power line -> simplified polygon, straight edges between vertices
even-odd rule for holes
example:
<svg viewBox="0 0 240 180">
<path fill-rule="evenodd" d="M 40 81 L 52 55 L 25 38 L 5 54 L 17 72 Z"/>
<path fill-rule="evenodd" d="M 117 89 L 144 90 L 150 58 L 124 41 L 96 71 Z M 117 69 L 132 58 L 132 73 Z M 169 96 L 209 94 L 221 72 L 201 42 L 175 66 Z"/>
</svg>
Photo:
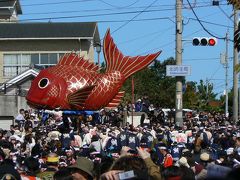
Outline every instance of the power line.
<svg viewBox="0 0 240 180">
<path fill-rule="evenodd" d="M 225 41 L 225 37 L 218 37 L 213 34 L 207 30 L 199 19 L 197 15 L 191 5 L 189 1 L 190 0 L 187 0 L 188 3 L 194 15 L 197 19 L 199 23 L 204 30 L 205 31 L 210 35 L 216 38 L 220 39 L 224 39 Z"/>
<path fill-rule="evenodd" d="M 216 70 L 211 76 L 209 79 L 211 79 L 216 75 L 217 71 L 219 71 L 221 67 L 221 63 Z"/>
<path fill-rule="evenodd" d="M 156 34 L 153 38 L 149 39 L 147 39 L 149 40 L 140 46 L 142 47 L 140 47 L 136 50 L 134 51 L 135 53 L 141 50 L 147 46 L 147 45 L 151 43 L 158 38 L 155 37 L 158 37 L 160 33 L 162 34 L 160 35 L 162 35 L 168 31 L 169 30 L 173 28 L 173 26 L 172 26 L 170 27 L 169 27 L 164 30 L 163 31 L 163 32 L 158 32 L 157 35 Z"/>
<path fill-rule="evenodd" d="M 37 21 L 41 20 L 58 19 L 69 19 L 83 17 L 87 17 L 104 16 L 119 15 L 124 14 L 128 14 L 140 12 L 141 11 L 135 11 L 133 12 L 125 12 L 111 13 L 93 14 L 87 15 L 83 15 L 65 16 L 48 17 L 42 18 L 36 18 L 22 19 L 18 20 L 23 22 L 26 21 Z M 127 20 L 129 19 L 121 20 L 102 20 L 104 21 L 99 20 L 98 22 L 118 22 L 133 21 L 140 21 L 153 20 L 168 19 L 172 21 L 170 17 L 155 17 L 155 18 L 137 19 L 138 20 L 133 19 Z M 224 27 L 230 28 L 234 28 L 232 26 L 228 26 L 223 24 L 214 23 L 207 21 L 200 20 L 202 22 L 208 24 Z M 195 21 L 200 21 L 198 20 L 193 18 L 188 18 Z M 151 12 L 151 10 L 149 11 L 143 11 L 146 12 Z"/>
<path fill-rule="evenodd" d="M 99 16 L 114 15 L 123 15 L 130 14 L 141 13 L 145 12 L 143 13 L 157 12 L 162 11 L 166 11 L 166 9 L 164 10 L 147 10 L 131 11 L 120 12 L 108 13 L 103 13 L 95 14 L 83 15 L 80 16 L 84 17 Z M 66 17 L 72 17 L 70 16 L 63 16 Z M 33 20 L 31 19 L 24 19 L 27 20 Z M 69 10 L 68 13 L 70 13 Z M 40 18 L 39 18 L 37 19 L 42 19 Z M 78 12 L 77 10 L 76 12 Z M 63 12 L 62 14 L 64 14 Z M 54 18 L 53 16 L 52 18 Z"/>
<path fill-rule="evenodd" d="M 44 20 L 49 20 L 56 19 L 54 20 L 61 19 L 70 19 L 75 18 L 84 17 L 86 16 L 68 16 L 66 17 L 52 17 L 46 18 L 30 19 L 32 20 L 27 19 L 19 20 L 21 22 L 27 22 L 31 21 L 35 20 L 33 21 Z M 163 20 L 170 20 L 170 18 L 168 17 L 159 17 L 154 18 L 149 18 L 141 19 L 131 20 L 134 21 L 138 22 L 141 21 L 148 21 Z M 116 23 L 130 21 L 127 19 L 123 20 L 99 20 L 96 22 L 100 23 Z M 85 21 L 80 21 L 83 22 Z M 89 22 L 88 20 L 87 22 Z M 93 21 L 95 22 L 97 21 Z"/>
<path fill-rule="evenodd" d="M 121 6 L 123 7 L 119 6 L 116 6 L 104 1 L 105 0 L 99 0 L 100 2 L 104 2 L 103 3 L 115 8 L 119 8 L 117 9 L 121 8 L 119 9 L 131 7 L 132 6 L 140 1 L 141 0 L 136 0 L 136 1 L 127 6 Z"/>
<path fill-rule="evenodd" d="M 134 42 L 132 41 L 138 40 L 142 38 L 148 37 L 153 35 L 163 33 L 161 32 L 166 32 L 166 30 L 168 30 L 174 26 L 171 26 L 171 27 L 164 29 L 160 31 L 158 31 L 160 30 L 156 31 L 150 33 L 144 34 L 138 37 L 133 38 L 122 42 L 118 42 L 118 45 L 124 44 L 130 42 Z"/>
<path fill-rule="evenodd" d="M 184 61 L 205 61 L 214 60 L 218 60 L 221 58 L 217 57 L 219 58 L 194 58 L 184 59 Z"/>
<path fill-rule="evenodd" d="M 219 81 L 217 80 L 221 81 L 225 81 L 225 79 L 209 79 L 212 81 Z"/>
<path fill-rule="evenodd" d="M 38 6 L 53 5 L 65 4 L 74 3 L 86 2 L 93 1 L 97 1 L 95 0 L 74 0 L 70 1 L 65 1 L 55 2 L 41 3 L 26 4 L 20 5 L 24 7 L 31 6 Z"/>
<path fill-rule="evenodd" d="M 230 18 L 232 17 L 228 16 L 228 14 L 219 6 L 218 6 L 221 11 L 227 18 L 233 22 L 235 22 Z"/>
<path fill-rule="evenodd" d="M 225 86 L 225 82 L 220 84 L 219 82 L 219 85 L 216 86 L 215 89 L 218 88 Z M 234 80 L 230 79 L 229 83 L 233 83 L 231 82 Z M 229 86 L 229 88 L 230 88 L 230 87 Z"/>
<path fill-rule="evenodd" d="M 146 54 L 152 51 L 157 50 L 158 50 L 169 45 L 171 45 L 176 41 L 174 40 L 161 46 L 156 48 L 154 48 L 150 50 L 144 52 L 141 54 Z M 194 34 L 199 32 L 201 29 L 196 31 L 195 31 L 183 37 L 186 38 Z"/>
<path fill-rule="evenodd" d="M 40 12 L 26 13 L 21 16 L 30 15 L 39 15 L 52 14 L 56 14 L 60 13 L 63 14 L 67 13 L 84 12 L 88 12 L 105 11 L 112 11 L 119 10 L 119 8 L 103 8 L 99 9 L 87 9 L 86 11 L 86 9 L 74 11 L 70 10 L 72 11 L 56 11 Z M 167 5 L 165 6 L 159 5 L 161 6 L 155 5 L 157 6 L 152 6 L 149 8 L 158 8 L 157 10 L 148 10 L 151 11 L 172 11 L 170 10 L 174 11 L 175 10 L 175 6 L 173 6 L 170 8 L 158 9 L 163 7 L 167 7 Z M 139 9 L 146 8 L 146 6 L 140 6 L 136 7 L 131 7 L 131 8 L 129 7 L 121 8 L 121 10 L 126 9 Z M 196 6 L 196 8 L 209 7 L 209 5 L 203 5 L 201 6 Z M 168 6 L 170 6 L 169 4 Z"/>
<path fill-rule="evenodd" d="M 39 15 L 56 14 L 61 14 L 59 13 L 64 14 L 73 13 L 84 12 L 88 12 L 105 11 L 114 11 L 118 8 L 108 8 L 104 9 L 93 9 L 83 10 L 71 11 L 73 10 L 69 11 L 57 11 L 43 12 L 39 12 L 27 13 L 21 16 L 28 15 Z M 168 8 L 164 9 L 154 9 L 146 11 L 146 10 L 143 12 L 150 12 L 167 11 L 175 10 L 172 8 Z M 142 11 L 140 10 L 135 11 L 119 12 L 117 12 L 123 14 L 132 13 L 137 13 Z M 116 13 L 110 13 L 108 14 L 113 14 L 113 15 Z M 131 8 L 126 8 L 129 9 Z"/>
<path fill-rule="evenodd" d="M 128 21 L 120 26 L 112 32 L 112 34 L 116 32 L 128 24 L 137 17 L 150 7 L 156 2 L 159 0 L 157 0 L 153 1 L 150 5 L 149 3 L 149 6 L 148 6 L 140 12 L 137 14 L 132 18 Z"/>
<path fill-rule="evenodd" d="M 52 2 L 37 3 L 27 4 L 22 4 L 21 6 L 25 7 L 28 6 L 28 7 L 31 6 L 42 6 L 55 5 L 64 4 L 75 3 L 84 2 L 99 1 L 112 7 L 115 7 L 120 8 L 122 7 L 115 6 L 102 0 L 73 0 L 69 1 L 69 0 L 68 1 Z M 208 3 L 198 3 L 198 4 L 202 4 L 206 6 L 213 6 Z M 135 0 L 137 1 L 125 7 L 131 6 L 137 3 L 140 0 Z M 175 5 L 166 5 L 162 4 L 161 7 L 171 6 L 175 7 Z M 15 0 L 2 0 L 2 2 L 6 2 L 13 1 Z M 184 8 L 186 9 L 190 9 L 185 7 L 184 6 L 186 6 L 186 4 L 183 4 L 183 9 Z M 229 5 L 226 3 L 222 3 L 224 4 L 219 4 L 222 5 Z M 195 7 L 199 7 L 198 6 L 197 3 Z"/>
<path fill-rule="evenodd" d="M 204 21 L 204 20 L 200 20 L 200 19 L 188 18 L 195 21 L 198 21 L 198 22 L 200 21 L 200 22 L 202 22 L 202 23 L 211 24 L 211 25 L 222 26 L 222 27 L 233 28 L 233 26 L 224 25 L 224 24 L 213 23 L 214 22 Z M 222 38 L 219 38 L 215 36 L 210 34 L 211 36 L 218 38 L 218 39 L 222 39 Z M 224 38 L 223 38 L 224 39 Z"/>
</svg>

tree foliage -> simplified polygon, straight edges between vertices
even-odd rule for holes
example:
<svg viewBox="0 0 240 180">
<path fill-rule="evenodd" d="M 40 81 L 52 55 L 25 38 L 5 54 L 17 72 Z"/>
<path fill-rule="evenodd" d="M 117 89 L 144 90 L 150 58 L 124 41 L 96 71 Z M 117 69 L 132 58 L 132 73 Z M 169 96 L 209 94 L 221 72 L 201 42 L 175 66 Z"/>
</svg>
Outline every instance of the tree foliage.
<svg viewBox="0 0 240 180">
<path fill-rule="evenodd" d="M 125 82 L 121 90 L 125 91 L 125 95 L 123 99 L 124 104 L 132 102 L 132 77 L 134 81 L 134 97 L 135 101 L 140 98 L 147 95 L 149 98 L 150 102 L 160 107 L 165 108 L 175 108 L 176 81 L 175 77 L 166 76 L 166 65 L 175 65 L 176 61 L 171 57 L 162 62 L 155 60 L 149 67 L 144 69 L 141 71 L 136 73 Z M 183 84 L 183 108 L 198 109 L 204 110 L 209 109 L 208 102 L 216 100 L 217 94 L 213 92 L 213 84 L 208 82 L 206 83 L 202 80 L 198 83 L 193 81 L 185 82 L 184 76 L 182 80 Z M 102 74 L 105 68 L 105 64 L 102 64 Z"/>
<path fill-rule="evenodd" d="M 198 96 L 199 109 L 203 109 L 204 110 L 208 109 L 208 104 L 210 101 L 214 101 L 216 98 L 217 94 L 213 92 L 213 84 L 208 82 L 208 80 L 205 84 L 203 80 L 200 80 L 200 84 L 197 87 L 198 91 L 197 93 L 199 97 Z"/>
<path fill-rule="evenodd" d="M 174 107 L 175 105 L 175 78 L 166 76 L 166 65 L 175 64 L 176 62 L 173 58 L 169 58 L 161 63 L 160 61 L 156 60 L 153 63 L 149 68 L 145 68 L 145 69 L 135 74 L 133 78 L 134 78 L 134 87 L 135 100 L 144 96 L 147 95 L 152 103 L 156 105 L 158 104 L 159 106 L 164 107 Z M 124 83 L 122 90 L 126 91 L 125 96 L 125 101 L 131 101 L 131 78 Z"/>
<path fill-rule="evenodd" d="M 198 107 L 198 101 L 197 86 L 197 82 L 190 81 L 185 84 L 185 92 L 183 94 L 183 106 L 184 108 L 195 109 Z"/>
</svg>

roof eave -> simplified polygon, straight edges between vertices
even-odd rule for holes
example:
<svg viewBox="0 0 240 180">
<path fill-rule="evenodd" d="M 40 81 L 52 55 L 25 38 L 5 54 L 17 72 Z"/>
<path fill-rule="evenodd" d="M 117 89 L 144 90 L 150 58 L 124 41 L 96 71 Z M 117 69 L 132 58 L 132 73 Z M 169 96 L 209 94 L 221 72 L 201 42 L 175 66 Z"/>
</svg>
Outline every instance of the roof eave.
<svg viewBox="0 0 240 180">
<path fill-rule="evenodd" d="M 2 84 L 6 84 L 7 85 L 2 85 L 0 86 L 0 90 L 4 90 L 4 88 L 7 88 L 11 86 L 11 85 L 16 83 L 29 76 L 33 76 L 36 77 L 39 73 L 39 71 L 34 69 L 29 69 L 19 75 L 16 76 Z"/>
<path fill-rule="evenodd" d="M 94 37 L 95 44 L 101 44 L 100 35 L 98 29 L 97 23 L 96 23 L 93 34 L 93 39 Z"/>
<path fill-rule="evenodd" d="M 35 37 L 31 38 L 0 38 L 1 41 L 16 40 L 62 40 L 71 39 L 69 40 L 73 39 L 80 40 L 78 39 L 83 39 L 90 40 L 88 39 L 92 40 L 94 38 L 92 37 L 40 37 L 38 38 Z"/>
<path fill-rule="evenodd" d="M 19 0 L 17 0 L 16 9 L 18 14 L 22 14 L 22 10 L 21 5 Z"/>
</svg>

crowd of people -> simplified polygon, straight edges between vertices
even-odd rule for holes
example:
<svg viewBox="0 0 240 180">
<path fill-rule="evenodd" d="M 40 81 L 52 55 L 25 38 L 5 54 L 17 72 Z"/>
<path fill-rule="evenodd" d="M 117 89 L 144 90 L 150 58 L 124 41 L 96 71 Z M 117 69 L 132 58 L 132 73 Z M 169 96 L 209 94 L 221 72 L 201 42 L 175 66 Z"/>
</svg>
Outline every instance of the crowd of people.
<svg viewBox="0 0 240 180">
<path fill-rule="evenodd" d="M 30 180 L 35 179 L 44 179 L 69 180 L 74 179 L 85 180 L 120 180 L 125 179 L 148 180 L 182 180 L 225 179 L 235 180 L 240 179 L 240 130 L 238 124 L 231 122 L 231 120 L 223 114 L 215 112 L 209 112 L 187 113 L 184 118 L 184 122 L 182 127 L 175 126 L 174 117 L 171 111 L 167 116 L 160 108 L 156 108 L 150 104 L 147 108 L 143 105 L 136 104 L 134 108 L 139 112 L 143 112 L 139 125 L 134 127 L 131 123 L 126 123 L 123 119 L 123 111 L 130 111 L 128 107 L 112 111 L 101 110 L 98 116 L 86 115 L 52 114 L 49 112 L 42 113 L 21 109 L 15 117 L 15 122 L 8 130 L 0 129 L 0 179 Z M 136 103 L 142 103 L 141 99 Z"/>
</svg>

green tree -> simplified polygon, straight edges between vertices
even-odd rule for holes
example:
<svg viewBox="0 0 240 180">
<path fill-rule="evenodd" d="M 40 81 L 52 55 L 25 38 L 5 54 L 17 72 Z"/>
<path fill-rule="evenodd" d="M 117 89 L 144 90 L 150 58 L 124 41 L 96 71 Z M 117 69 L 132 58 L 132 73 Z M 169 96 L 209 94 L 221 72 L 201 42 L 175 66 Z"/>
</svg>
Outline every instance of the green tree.
<svg viewBox="0 0 240 180">
<path fill-rule="evenodd" d="M 186 108 L 193 109 L 197 109 L 198 107 L 198 101 L 197 86 L 197 82 L 189 81 L 191 82 L 186 82 L 185 87 L 186 85 L 185 90 L 185 92 L 183 94 L 183 107 Z"/>
<path fill-rule="evenodd" d="M 175 106 L 175 85 L 176 83 L 175 78 L 166 76 L 166 65 L 175 64 L 176 62 L 173 58 L 169 58 L 161 63 L 160 61 L 156 60 L 155 60 L 151 66 L 139 72 L 134 75 L 135 99 L 135 100 L 142 97 L 142 96 L 147 95 L 152 103 L 156 105 L 157 104 L 158 104 L 162 107 L 171 107 L 171 108 Z M 124 83 L 122 90 L 126 91 L 125 92 L 124 102 L 125 100 L 125 102 L 130 101 L 131 101 L 131 78 Z"/>
<path fill-rule="evenodd" d="M 216 99 L 217 94 L 213 92 L 213 84 L 208 82 L 208 80 L 206 84 L 205 84 L 203 80 L 200 80 L 200 84 L 197 86 L 198 102 L 198 107 L 203 110 L 207 110 L 209 109 L 208 104 L 209 101 L 217 100 Z"/>
<path fill-rule="evenodd" d="M 156 60 L 148 67 L 137 73 L 133 75 L 134 83 L 134 97 L 135 101 L 140 98 L 146 95 L 150 98 L 150 102 L 161 107 L 166 108 L 174 108 L 175 106 L 176 81 L 175 77 L 170 77 L 166 76 L 166 65 L 175 65 L 176 63 L 175 59 L 171 57 L 162 62 Z M 184 90 L 183 95 L 183 108 L 198 109 L 204 110 L 208 109 L 208 102 L 215 100 L 217 95 L 213 91 L 213 84 L 209 83 L 205 84 L 203 80 L 200 80 L 200 83 L 190 81 L 185 83 L 185 79 L 183 76 L 183 82 L 186 86 L 185 92 Z M 125 95 L 123 99 L 124 104 L 128 103 L 132 101 L 132 80 L 131 82 L 132 77 L 130 77 L 124 84 L 121 90 L 125 91 Z M 105 65 L 106 64 L 102 64 L 102 73 L 104 73 Z"/>
</svg>

